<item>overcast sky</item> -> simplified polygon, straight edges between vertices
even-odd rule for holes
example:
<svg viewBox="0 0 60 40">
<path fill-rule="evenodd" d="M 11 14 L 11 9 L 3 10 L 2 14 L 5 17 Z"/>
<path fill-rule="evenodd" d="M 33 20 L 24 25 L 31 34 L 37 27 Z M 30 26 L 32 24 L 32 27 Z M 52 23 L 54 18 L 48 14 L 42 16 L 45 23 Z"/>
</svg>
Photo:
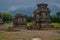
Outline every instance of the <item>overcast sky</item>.
<svg viewBox="0 0 60 40">
<path fill-rule="evenodd" d="M 60 11 L 60 0 L 0 0 L 0 12 L 5 12 L 14 11 L 20 9 L 25 9 L 33 7 L 37 6 L 35 5 L 42 2 L 43 2 L 48 4 L 49 6 L 49 8 L 53 8 L 53 10 L 57 10 Z"/>
</svg>

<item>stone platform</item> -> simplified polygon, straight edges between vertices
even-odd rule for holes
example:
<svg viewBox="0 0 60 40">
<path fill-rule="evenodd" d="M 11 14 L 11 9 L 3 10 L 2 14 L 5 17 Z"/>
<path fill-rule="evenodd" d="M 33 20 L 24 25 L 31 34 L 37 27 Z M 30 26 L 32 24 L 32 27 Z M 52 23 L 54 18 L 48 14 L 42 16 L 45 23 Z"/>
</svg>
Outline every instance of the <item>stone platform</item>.
<svg viewBox="0 0 60 40">
<path fill-rule="evenodd" d="M 8 31 L 20 31 L 27 30 L 25 27 L 9 27 Z"/>
</svg>

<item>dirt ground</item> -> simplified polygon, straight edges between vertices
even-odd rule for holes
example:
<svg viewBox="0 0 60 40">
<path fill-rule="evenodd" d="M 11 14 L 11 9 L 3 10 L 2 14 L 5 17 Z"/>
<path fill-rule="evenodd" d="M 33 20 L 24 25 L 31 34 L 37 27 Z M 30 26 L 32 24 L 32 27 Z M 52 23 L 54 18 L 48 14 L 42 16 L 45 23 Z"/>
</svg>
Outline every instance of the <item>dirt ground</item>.
<svg viewBox="0 0 60 40">
<path fill-rule="evenodd" d="M 60 39 L 60 30 L 25 30 L 27 31 L 24 30 L 22 31 L 12 32 L 4 31 L 0 31 L 0 38 L 3 40 L 32 40 L 32 38 L 41 38 L 41 40 L 56 40 Z"/>
</svg>

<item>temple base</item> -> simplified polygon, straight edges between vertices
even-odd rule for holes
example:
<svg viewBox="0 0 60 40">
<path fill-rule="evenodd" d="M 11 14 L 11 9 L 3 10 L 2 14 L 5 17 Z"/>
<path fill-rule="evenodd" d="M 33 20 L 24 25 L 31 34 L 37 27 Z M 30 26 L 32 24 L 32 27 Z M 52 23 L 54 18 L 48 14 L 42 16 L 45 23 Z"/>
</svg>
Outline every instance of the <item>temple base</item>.
<svg viewBox="0 0 60 40">
<path fill-rule="evenodd" d="M 22 31 L 27 30 L 26 27 L 26 25 L 21 25 L 17 26 L 9 27 L 9 31 Z"/>
</svg>

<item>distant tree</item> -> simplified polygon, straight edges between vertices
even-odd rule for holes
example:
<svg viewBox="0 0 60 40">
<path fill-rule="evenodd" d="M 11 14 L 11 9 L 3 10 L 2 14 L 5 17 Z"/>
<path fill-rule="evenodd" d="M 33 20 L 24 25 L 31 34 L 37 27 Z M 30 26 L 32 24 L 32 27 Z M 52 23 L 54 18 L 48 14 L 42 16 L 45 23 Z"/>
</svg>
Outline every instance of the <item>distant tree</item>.
<svg viewBox="0 0 60 40">
<path fill-rule="evenodd" d="M 33 21 L 33 17 L 31 16 L 27 16 L 27 22 L 32 22 Z"/>
<path fill-rule="evenodd" d="M 12 13 L 2 13 L 3 19 L 3 21 L 8 23 L 12 21 L 13 17 L 11 14 Z"/>
<path fill-rule="evenodd" d="M 60 12 L 57 12 L 56 15 L 52 16 L 51 17 L 52 22 L 56 22 L 60 23 Z"/>
<path fill-rule="evenodd" d="M 57 17 L 57 21 L 60 22 L 60 12 L 58 12 L 56 13 Z"/>
<path fill-rule="evenodd" d="M 56 13 L 59 18 L 60 16 L 60 12 L 58 12 Z"/>
<path fill-rule="evenodd" d="M 57 20 L 57 16 L 55 15 L 53 16 L 51 16 L 51 21 L 52 23 L 59 22 Z"/>
</svg>

